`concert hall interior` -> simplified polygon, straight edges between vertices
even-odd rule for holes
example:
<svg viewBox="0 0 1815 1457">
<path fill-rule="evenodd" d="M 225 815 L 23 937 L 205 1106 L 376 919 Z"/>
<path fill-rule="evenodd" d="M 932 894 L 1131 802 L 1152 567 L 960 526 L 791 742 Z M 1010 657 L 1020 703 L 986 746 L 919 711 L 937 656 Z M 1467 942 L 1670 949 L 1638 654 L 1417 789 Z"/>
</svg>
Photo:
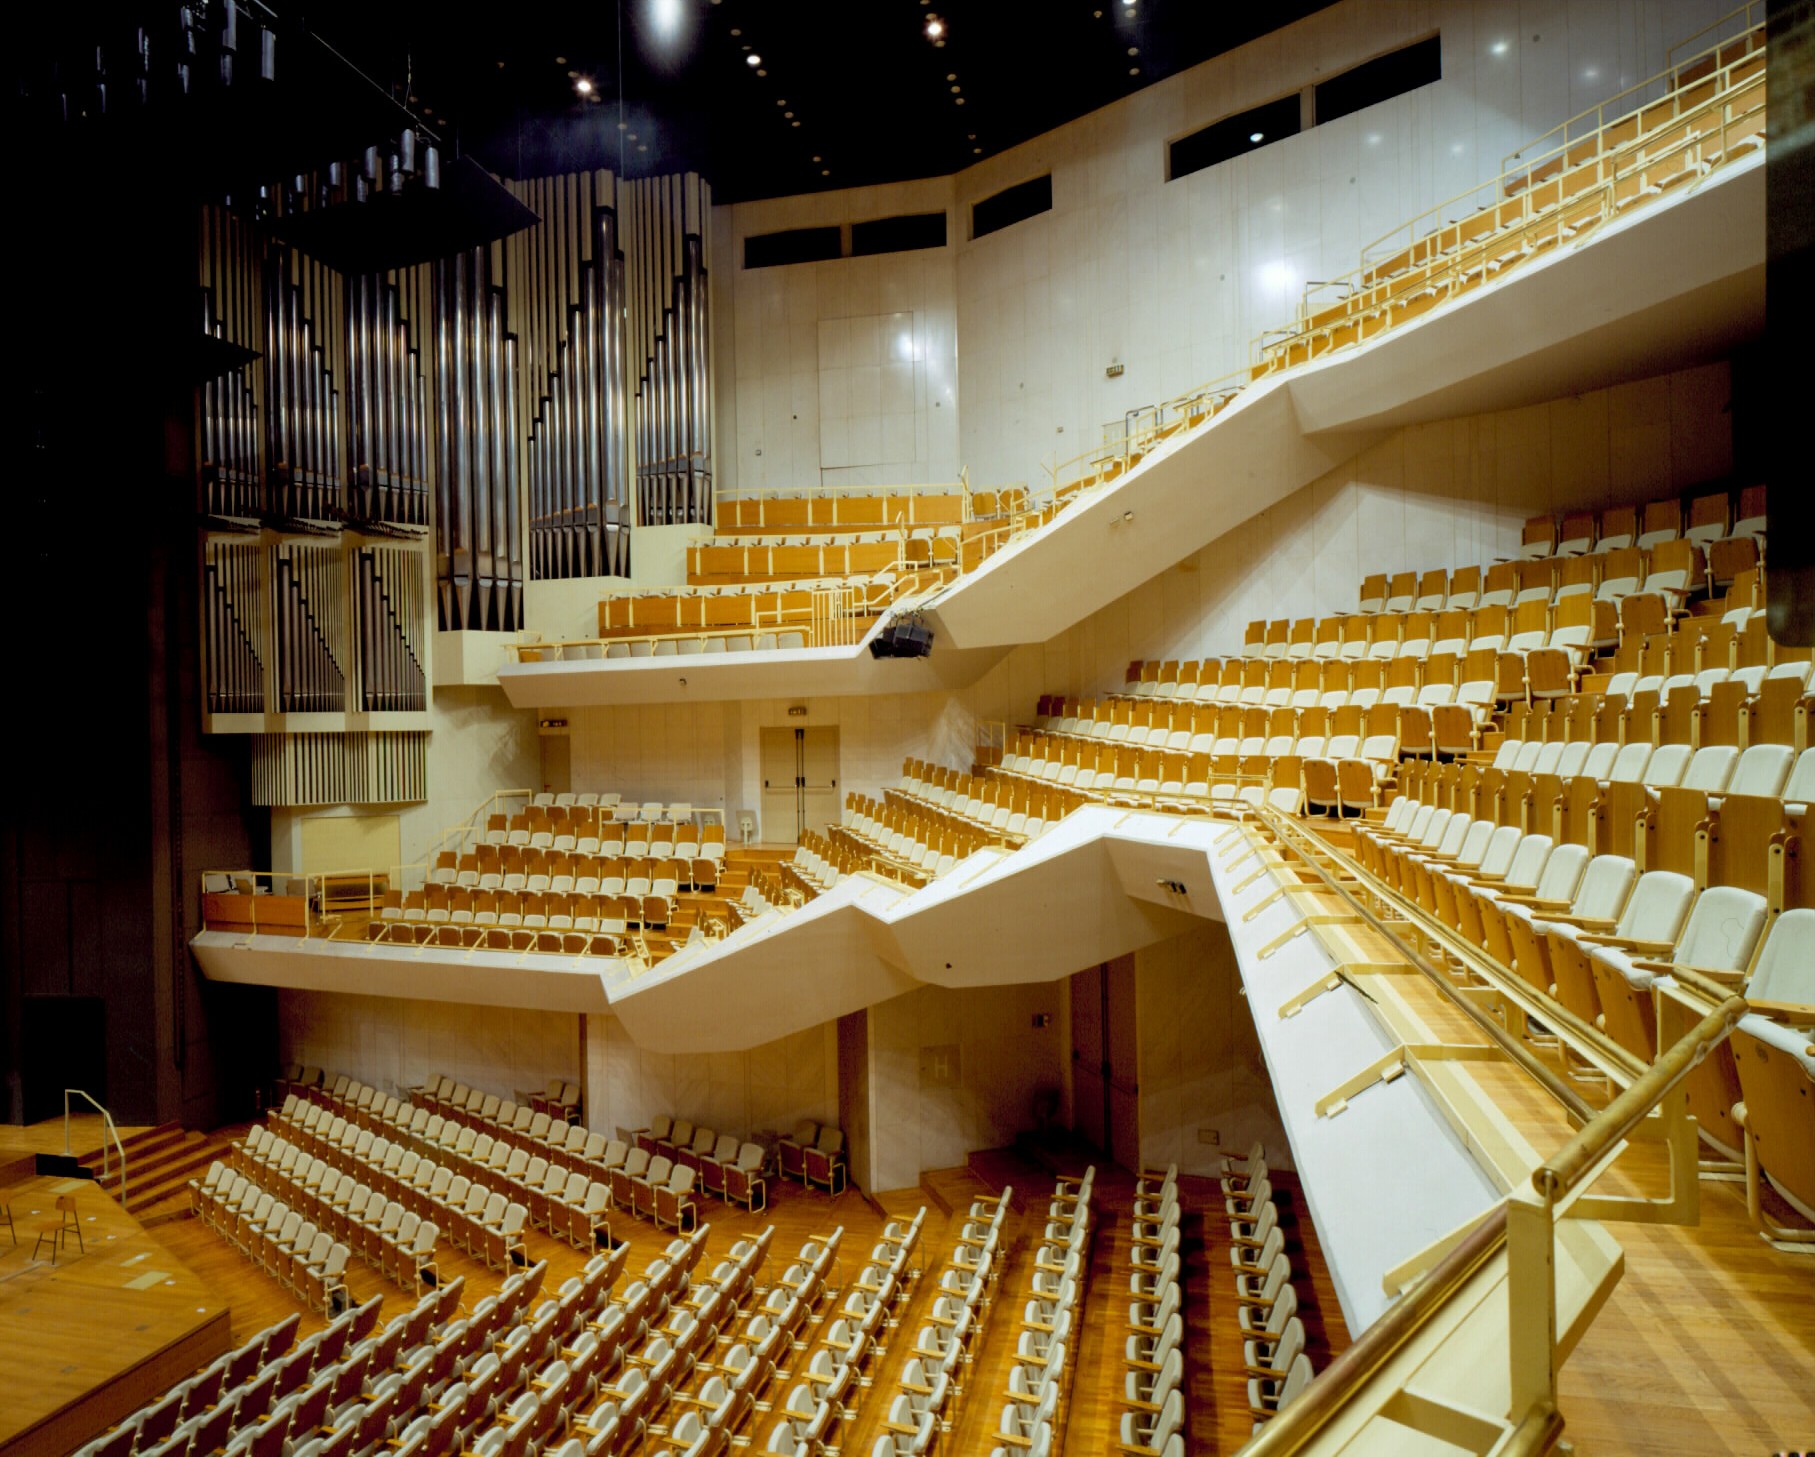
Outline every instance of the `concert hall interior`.
<svg viewBox="0 0 1815 1457">
<path fill-rule="evenodd" d="M 495 12 L 383 0 L 103 0 L 13 16 L 15 377 L 7 555 L 48 644 L 16 659 L 57 722 L 19 731 L 0 835 L 0 1457 L 983 1457 L 1781 1453 L 1815 1443 L 1815 571 L 1804 416 L 1815 218 L 1815 0 L 554 0 Z"/>
</svg>

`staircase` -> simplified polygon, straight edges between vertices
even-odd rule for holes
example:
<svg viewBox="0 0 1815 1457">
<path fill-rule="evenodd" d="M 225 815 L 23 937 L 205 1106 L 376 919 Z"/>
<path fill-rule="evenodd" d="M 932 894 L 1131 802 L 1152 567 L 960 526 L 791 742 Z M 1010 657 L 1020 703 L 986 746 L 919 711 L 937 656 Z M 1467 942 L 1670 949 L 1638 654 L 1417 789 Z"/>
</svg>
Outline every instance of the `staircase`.
<svg viewBox="0 0 1815 1457">
<path fill-rule="evenodd" d="M 186 1185 L 231 1147 L 232 1139 L 223 1133 L 207 1135 L 183 1129 L 178 1123 L 167 1123 L 123 1139 L 128 1180 L 124 1208 L 143 1222 L 173 1215 L 186 1207 Z M 95 1173 L 97 1185 L 115 1198 L 120 1198 L 120 1158 L 110 1144 L 78 1155 L 78 1163 Z"/>
</svg>

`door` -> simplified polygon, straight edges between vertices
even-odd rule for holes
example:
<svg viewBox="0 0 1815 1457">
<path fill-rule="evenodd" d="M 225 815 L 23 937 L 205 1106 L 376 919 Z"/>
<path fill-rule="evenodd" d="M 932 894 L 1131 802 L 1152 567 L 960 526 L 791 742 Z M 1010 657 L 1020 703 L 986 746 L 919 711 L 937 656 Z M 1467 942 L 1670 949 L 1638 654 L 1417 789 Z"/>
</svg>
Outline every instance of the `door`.
<svg viewBox="0 0 1815 1457">
<path fill-rule="evenodd" d="M 803 829 L 821 830 L 840 819 L 838 730 L 834 727 L 802 728 L 765 728 L 760 731 L 760 764 L 762 775 L 762 836 L 766 843 L 797 844 Z"/>
<path fill-rule="evenodd" d="M 839 730 L 835 727 L 814 727 L 801 729 L 801 828 L 823 833 L 827 826 L 838 822 L 841 817 L 839 786 Z"/>
<path fill-rule="evenodd" d="M 1073 1129 L 1081 1138 L 1130 1171 L 1139 1167 L 1138 1085 L 1133 957 L 1125 957 L 1074 974 L 1070 979 L 1070 1020 L 1072 1033 Z"/>
</svg>

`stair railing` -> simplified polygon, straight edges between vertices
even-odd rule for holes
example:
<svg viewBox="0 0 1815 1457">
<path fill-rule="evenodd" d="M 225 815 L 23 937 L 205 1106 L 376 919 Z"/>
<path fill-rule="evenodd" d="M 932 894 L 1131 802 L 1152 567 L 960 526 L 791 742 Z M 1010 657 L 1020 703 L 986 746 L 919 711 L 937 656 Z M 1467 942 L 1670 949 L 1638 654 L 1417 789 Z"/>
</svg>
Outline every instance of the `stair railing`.
<svg viewBox="0 0 1815 1457">
<path fill-rule="evenodd" d="M 107 1134 L 111 1137 L 121 1165 L 118 1195 L 123 1206 L 126 1198 L 126 1157 L 123 1145 L 109 1111 L 84 1090 L 65 1088 L 64 1093 L 64 1154 L 69 1157 L 72 1153 L 70 1139 L 70 1100 L 72 1096 L 80 1097 L 92 1106 L 102 1116 Z M 102 1144 L 103 1163 L 102 1178 L 106 1177 L 109 1171 L 108 1153 L 105 1140 Z"/>
</svg>

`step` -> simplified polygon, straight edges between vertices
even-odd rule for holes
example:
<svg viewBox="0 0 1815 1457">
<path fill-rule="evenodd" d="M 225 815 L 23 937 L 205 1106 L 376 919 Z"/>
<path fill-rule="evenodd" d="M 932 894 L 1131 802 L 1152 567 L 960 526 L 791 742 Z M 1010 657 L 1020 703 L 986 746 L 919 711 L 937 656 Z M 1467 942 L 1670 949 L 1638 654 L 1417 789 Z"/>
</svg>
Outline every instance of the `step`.
<svg viewBox="0 0 1815 1457">
<path fill-rule="evenodd" d="M 131 1170 L 131 1180 L 126 1208 L 131 1212 L 150 1207 L 186 1190 L 189 1181 L 207 1168 L 213 1160 L 224 1157 L 231 1147 L 230 1143 L 198 1136 L 191 1149 L 180 1158 L 157 1166 L 143 1174 L 137 1169 Z"/>
<path fill-rule="evenodd" d="M 122 1140 L 122 1147 L 129 1167 L 134 1167 L 166 1148 L 180 1146 L 187 1136 L 186 1131 L 179 1125 L 172 1122 Z M 78 1159 L 83 1166 L 94 1170 L 98 1178 L 104 1164 L 110 1166 L 112 1173 L 117 1176 L 119 1153 L 111 1142 L 78 1155 Z"/>
</svg>

